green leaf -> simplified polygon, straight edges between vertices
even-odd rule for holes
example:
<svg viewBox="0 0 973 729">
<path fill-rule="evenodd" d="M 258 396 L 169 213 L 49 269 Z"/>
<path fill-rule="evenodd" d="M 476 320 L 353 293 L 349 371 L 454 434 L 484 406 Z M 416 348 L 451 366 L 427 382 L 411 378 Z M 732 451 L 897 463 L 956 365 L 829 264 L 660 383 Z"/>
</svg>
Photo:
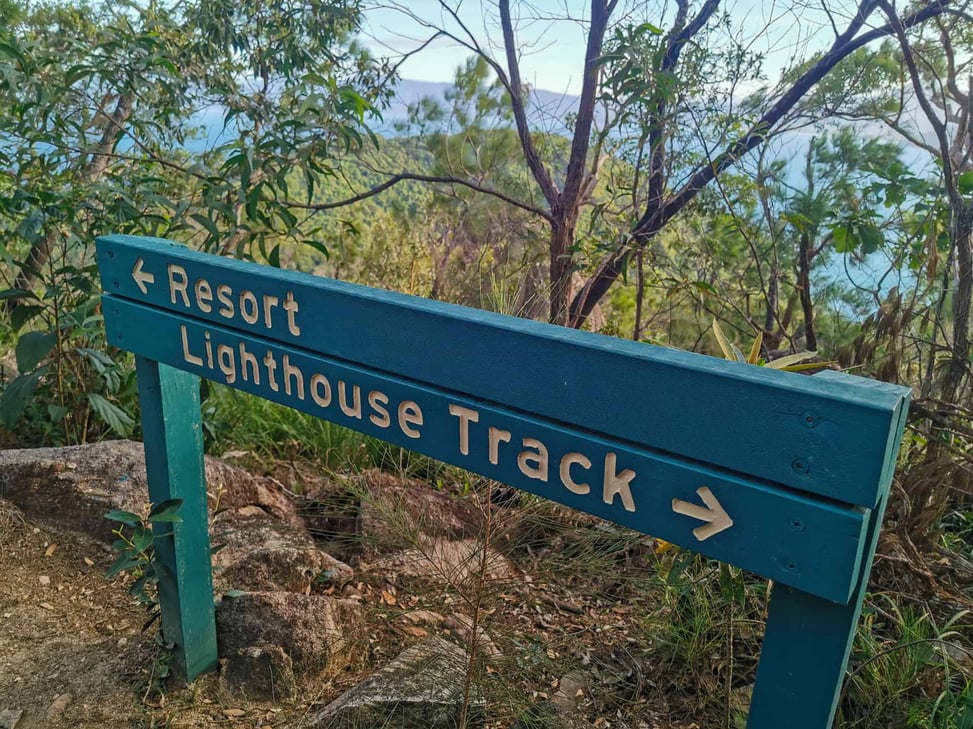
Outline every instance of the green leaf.
<svg viewBox="0 0 973 729">
<path fill-rule="evenodd" d="M 796 212 L 788 212 L 781 215 L 781 218 L 785 221 L 791 224 L 794 228 L 800 232 L 804 232 L 810 229 L 813 225 L 813 221 L 806 215 Z"/>
<path fill-rule="evenodd" d="M 773 369 L 780 369 L 789 368 L 800 363 L 804 362 L 818 355 L 816 351 L 801 352 L 785 356 L 771 361 L 766 364 L 767 367 Z M 825 363 L 815 363 L 814 366 L 823 366 Z"/>
<path fill-rule="evenodd" d="M 789 372 L 800 372 L 815 369 L 819 369 L 839 364 L 838 361 L 831 361 L 809 362 L 776 368 Z"/>
<path fill-rule="evenodd" d="M 964 172 L 957 176 L 957 186 L 960 192 L 965 195 L 973 193 L 973 170 Z"/>
<path fill-rule="evenodd" d="M 206 230 L 214 240 L 220 240 L 220 234 L 216 224 L 213 220 L 206 216 L 199 214 L 193 214 L 189 216 Z"/>
<path fill-rule="evenodd" d="M 857 238 L 849 226 L 845 225 L 837 225 L 832 230 L 832 235 L 834 242 L 836 251 L 840 253 L 849 253 L 854 249 L 857 242 Z"/>
<path fill-rule="evenodd" d="M 752 364 L 757 364 L 760 357 L 760 353 L 763 342 L 763 331 L 759 331 L 752 345 L 749 353 L 746 359 L 747 363 Z"/>
<path fill-rule="evenodd" d="M 16 347 L 16 359 L 19 372 L 24 373 L 34 370 L 39 363 L 50 353 L 57 343 L 57 338 L 52 332 L 26 332 L 19 337 Z"/>
<path fill-rule="evenodd" d="M 132 549 L 136 552 L 140 554 L 144 552 L 152 545 L 153 539 L 153 534 L 151 530 L 140 526 L 135 528 L 135 531 L 132 537 L 132 541 L 133 545 Z"/>
<path fill-rule="evenodd" d="M 10 43 L 4 41 L 0 41 L 0 57 L 1 57 L 16 61 L 24 66 L 27 62 L 19 49 Z"/>
<path fill-rule="evenodd" d="M 140 526 L 142 520 L 140 516 L 129 511 L 116 509 L 105 514 L 104 518 L 113 521 L 119 522 L 132 527 Z"/>
<path fill-rule="evenodd" d="M 10 323 L 14 331 L 18 331 L 26 324 L 44 311 L 44 307 L 37 305 L 22 305 L 15 308 L 10 316 Z"/>
<path fill-rule="evenodd" d="M 713 325 L 712 329 L 719 345 L 724 355 L 725 359 L 733 361 L 738 361 L 745 362 L 746 359 L 740 350 L 727 339 L 720 326 L 718 321 L 714 319 Z"/>
<path fill-rule="evenodd" d="M 858 233 L 862 246 L 863 253 L 872 253 L 878 250 L 884 242 L 884 236 L 880 229 L 873 225 L 868 224 L 858 225 Z"/>
<path fill-rule="evenodd" d="M 312 239 L 303 239 L 302 243 L 316 250 L 327 258 L 330 258 L 330 251 L 324 243 L 318 240 Z"/>
<path fill-rule="evenodd" d="M 37 296 L 32 292 L 19 289 L 7 289 L 0 292 L 0 300 L 11 299 L 28 298 L 37 300 Z"/>
<path fill-rule="evenodd" d="M 139 596 L 144 593 L 145 588 L 150 577 L 150 575 L 144 573 L 142 576 L 137 579 L 129 589 L 129 594 L 133 596 Z"/>
<path fill-rule="evenodd" d="M 181 523 L 182 519 L 177 513 L 183 503 L 183 499 L 171 499 L 160 502 L 152 508 L 148 518 L 148 523 Z"/>
<path fill-rule="evenodd" d="M 15 424 L 33 397 L 39 382 L 50 366 L 45 365 L 28 374 L 19 376 L 8 383 L 0 396 L 0 423 L 12 430 Z"/>
<path fill-rule="evenodd" d="M 127 438 L 132 434 L 135 423 L 131 416 L 119 407 L 102 396 L 96 393 L 88 393 L 87 397 L 90 405 L 97 415 L 115 432 Z"/>
<path fill-rule="evenodd" d="M 139 558 L 133 556 L 127 552 L 120 555 L 107 570 L 105 574 L 106 579 L 110 578 L 119 573 L 137 567 L 140 563 Z"/>
</svg>

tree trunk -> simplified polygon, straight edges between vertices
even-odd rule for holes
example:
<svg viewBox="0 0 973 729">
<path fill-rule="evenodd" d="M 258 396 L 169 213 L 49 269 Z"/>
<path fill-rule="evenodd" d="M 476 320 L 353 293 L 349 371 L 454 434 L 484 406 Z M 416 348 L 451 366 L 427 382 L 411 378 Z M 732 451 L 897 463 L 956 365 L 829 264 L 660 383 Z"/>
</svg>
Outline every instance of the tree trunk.
<svg viewBox="0 0 973 729">
<path fill-rule="evenodd" d="M 570 294 L 573 265 L 572 257 L 569 250 L 573 239 L 573 230 L 563 220 L 557 219 L 551 224 L 550 251 L 550 322 L 561 325 L 567 324 L 568 318 L 568 299 Z"/>
<path fill-rule="evenodd" d="M 120 133 L 131 114 L 133 100 L 131 95 L 126 94 L 119 97 L 113 112 L 106 120 L 100 141 L 91 152 L 86 168 L 82 170 L 74 184 L 81 186 L 90 185 L 100 180 L 107 168 L 111 154 L 114 150 L 120 137 Z M 44 267 L 50 259 L 58 236 L 56 230 L 48 224 L 45 234 L 33 244 L 13 284 L 15 290 L 29 291 L 40 276 Z M 9 315 L 22 303 L 22 299 L 5 299 L 2 303 L 3 311 Z"/>
<path fill-rule="evenodd" d="M 814 327 L 814 312 L 810 276 L 812 253 L 810 235 L 806 232 L 802 232 L 799 241 L 798 277 L 797 286 L 804 317 L 806 351 L 817 351 L 817 345 Z"/>
<path fill-rule="evenodd" d="M 943 380 L 941 399 L 947 403 L 954 403 L 969 372 L 970 344 L 970 315 L 973 302 L 973 240 L 970 233 L 973 228 L 973 205 L 963 205 L 952 209 L 950 227 L 956 253 L 957 267 L 957 280 L 953 300 L 953 340 L 949 365 Z"/>
</svg>

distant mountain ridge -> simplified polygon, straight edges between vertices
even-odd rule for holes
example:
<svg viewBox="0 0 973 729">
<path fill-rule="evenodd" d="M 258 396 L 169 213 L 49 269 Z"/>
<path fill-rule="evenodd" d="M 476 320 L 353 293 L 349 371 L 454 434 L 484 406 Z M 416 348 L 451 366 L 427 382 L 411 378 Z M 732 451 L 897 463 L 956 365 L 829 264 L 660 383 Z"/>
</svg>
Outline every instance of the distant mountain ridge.
<svg viewBox="0 0 973 729">
<path fill-rule="evenodd" d="M 453 83 L 422 81 L 402 78 L 396 87 L 394 96 L 389 107 L 382 111 L 383 122 L 375 126 L 375 132 L 383 134 L 395 134 L 394 123 L 408 120 L 408 108 L 427 96 L 445 105 L 445 93 L 452 88 Z M 553 131 L 565 131 L 564 120 L 567 115 L 577 111 L 579 97 L 541 89 L 531 90 L 528 105 L 528 114 L 539 115 Z"/>
<path fill-rule="evenodd" d="M 381 120 L 368 123 L 375 133 L 388 137 L 399 136 L 395 124 L 408 120 L 408 108 L 427 96 L 446 105 L 446 92 L 453 87 L 452 83 L 401 79 L 397 85 L 389 107 L 381 111 Z M 568 130 L 565 121 L 567 115 L 577 111 L 579 97 L 540 89 L 531 91 L 528 107 L 529 116 L 536 118 L 539 127 L 554 133 L 566 134 Z M 212 106 L 199 111 L 193 118 L 193 124 L 201 130 L 199 137 L 186 145 L 189 150 L 197 152 L 218 146 L 230 140 L 230 134 L 224 132 L 225 108 Z"/>
</svg>

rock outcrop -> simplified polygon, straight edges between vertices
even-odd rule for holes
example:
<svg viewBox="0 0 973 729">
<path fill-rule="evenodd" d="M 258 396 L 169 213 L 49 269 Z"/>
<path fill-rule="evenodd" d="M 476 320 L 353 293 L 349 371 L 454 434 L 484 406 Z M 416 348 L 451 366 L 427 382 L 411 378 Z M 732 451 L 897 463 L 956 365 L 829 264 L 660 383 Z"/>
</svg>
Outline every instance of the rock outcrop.
<svg viewBox="0 0 973 729">
<path fill-rule="evenodd" d="M 468 728 L 484 727 L 484 705 L 474 691 L 467 691 L 465 685 L 469 657 L 461 648 L 442 639 L 431 638 L 406 650 L 390 663 L 357 685 L 309 719 L 308 727 L 315 729 L 356 729 L 362 727 L 381 727 L 385 729 L 452 729 L 459 726 L 465 700 Z"/>
</svg>

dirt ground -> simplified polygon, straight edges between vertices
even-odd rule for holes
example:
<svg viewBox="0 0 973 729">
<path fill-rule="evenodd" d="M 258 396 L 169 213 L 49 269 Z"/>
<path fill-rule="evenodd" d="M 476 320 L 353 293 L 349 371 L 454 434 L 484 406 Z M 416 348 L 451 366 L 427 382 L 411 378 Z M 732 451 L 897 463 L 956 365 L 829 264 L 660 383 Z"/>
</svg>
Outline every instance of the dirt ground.
<svg viewBox="0 0 973 729">
<path fill-rule="evenodd" d="M 26 522 L 15 508 L 0 501 L 0 727 L 4 727 L 4 718 L 22 713 L 15 729 L 139 729 L 153 727 L 298 727 L 317 701 L 273 706 L 222 698 L 215 675 L 198 680 L 192 687 L 163 696 L 157 689 L 162 653 L 154 643 L 155 627 L 141 633 L 147 612 L 132 601 L 122 580 L 107 581 L 103 575 L 114 557 L 107 547 L 79 536 L 56 531 Z"/>
<path fill-rule="evenodd" d="M 259 729 L 305 726 L 307 717 L 422 637 L 439 633 L 463 642 L 462 625 L 417 623 L 414 616 L 435 610 L 447 617 L 468 609 L 465 605 L 444 603 L 440 590 L 399 570 L 400 574 L 364 570 L 354 590 L 365 609 L 368 642 L 359 665 L 335 680 L 303 685 L 294 701 L 275 704 L 249 703 L 223 693 L 216 675 L 202 677 L 189 687 L 158 689 L 165 653 L 155 644 L 156 628 L 141 632 L 147 614 L 127 593 L 125 580 L 106 580 L 103 575 L 115 556 L 109 548 L 86 538 L 28 522 L 16 508 L 0 500 L 0 729 L 6 729 L 11 717 L 20 716 L 16 729 L 184 727 L 190 729 L 221 726 Z M 518 663 L 537 646 L 549 657 L 576 652 L 609 659 L 632 638 L 626 608 L 608 600 L 583 606 L 569 604 L 570 590 L 557 594 L 558 586 L 520 578 L 503 583 L 489 616 L 504 653 Z M 698 729 L 698 724 L 673 722 L 665 701 L 640 699 L 639 720 L 621 722 L 583 697 L 578 710 L 590 718 L 579 725 L 623 729 Z M 492 677 L 511 681 L 529 701 L 543 702 L 553 693 L 561 674 L 500 661 L 486 671 Z M 512 714 L 487 721 L 489 729 L 517 726 Z"/>
</svg>

